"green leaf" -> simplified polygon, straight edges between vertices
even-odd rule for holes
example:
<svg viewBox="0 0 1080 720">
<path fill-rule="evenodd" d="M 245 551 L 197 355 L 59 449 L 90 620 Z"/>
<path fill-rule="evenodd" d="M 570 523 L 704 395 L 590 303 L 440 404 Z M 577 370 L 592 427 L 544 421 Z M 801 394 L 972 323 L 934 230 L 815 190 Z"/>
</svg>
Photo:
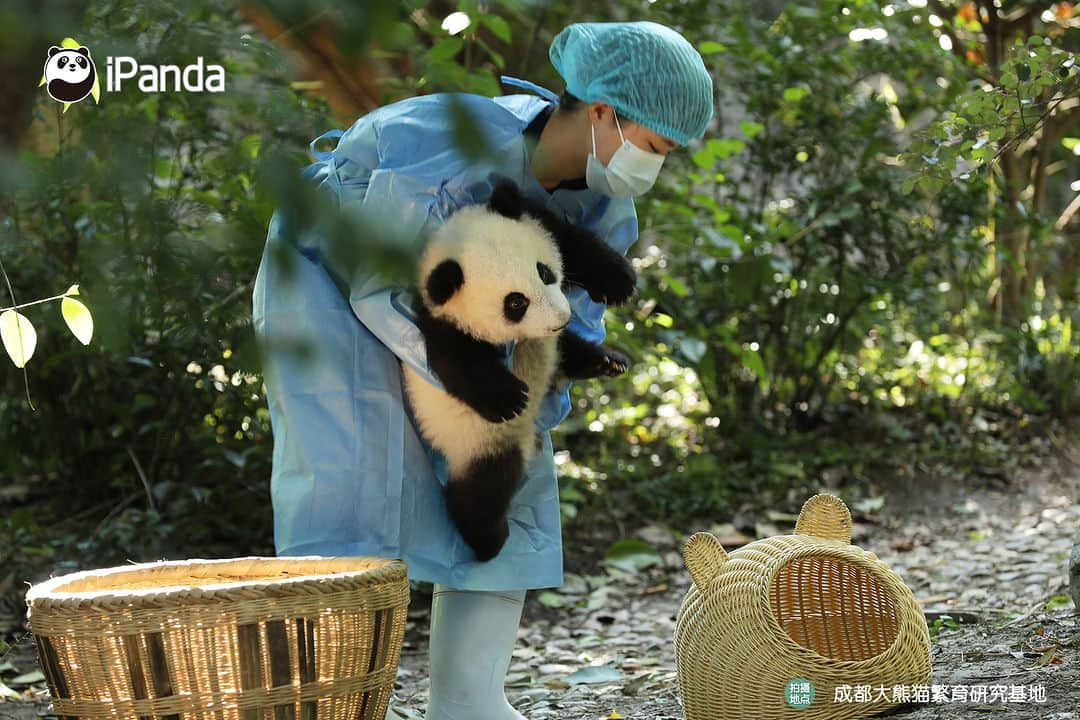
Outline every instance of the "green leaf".
<svg viewBox="0 0 1080 720">
<path fill-rule="evenodd" d="M 628 572 L 635 572 L 662 563 L 662 558 L 648 542 L 639 538 L 626 538 L 616 542 L 608 549 L 603 562 Z"/>
<path fill-rule="evenodd" d="M 912 191 L 915 187 L 915 181 L 919 179 L 919 175 L 908 175 L 901 184 L 900 191 L 906 195 L 912 194 Z"/>
<path fill-rule="evenodd" d="M 1048 611 L 1053 611 L 1069 607 L 1072 604 L 1071 597 L 1067 595 L 1054 595 L 1046 604 L 1045 609 Z"/>
<path fill-rule="evenodd" d="M 763 124 L 752 121 L 747 121 L 745 120 L 740 122 L 740 128 L 745 135 L 749 138 L 752 138 L 759 134 L 765 127 Z"/>
<path fill-rule="evenodd" d="M 253 159 L 257 158 L 261 144 L 261 137 L 257 134 L 249 134 L 240 141 L 240 147 L 248 158 Z"/>
<path fill-rule="evenodd" d="M 506 43 L 511 43 L 511 29 L 505 20 L 500 16 L 488 13 L 480 13 L 479 18 L 480 22 L 486 26 L 501 40 Z"/>
<path fill-rule="evenodd" d="M 665 275 L 661 277 L 663 281 L 677 296 L 684 297 L 688 294 L 688 290 L 685 284 L 677 278 L 671 275 Z"/>
<path fill-rule="evenodd" d="M 485 161 L 494 155 L 487 134 L 475 132 L 475 128 L 481 126 L 469 108 L 457 95 L 452 95 L 449 105 L 451 124 L 452 137 L 456 147 L 471 161 L 476 162 Z"/>
<path fill-rule="evenodd" d="M 706 143 L 706 147 L 720 159 L 724 159 L 741 151 L 746 147 L 745 143 L 741 140 L 735 139 L 711 139 Z"/>
<path fill-rule="evenodd" d="M 662 313 L 654 313 L 651 317 L 654 323 L 663 327 L 670 328 L 673 324 L 673 319 L 669 315 Z"/>
<path fill-rule="evenodd" d="M 744 348 L 742 354 L 743 365 L 752 371 L 766 389 L 768 386 L 768 377 L 763 360 L 759 352 L 748 348 Z"/>
<path fill-rule="evenodd" d="M 563 607 L 569 603 L 568 599 L 563 595 L 550 591 L 544 591 L 538 595 L 537 600 L 543 605 L 548 607 L 559 608 Z"/>
<path fill-rule="evenodd" d="M 463 42 L 459 37 L 450 37 L 439 41 L 426 53 L 426 60 L 429 62 L 445 62 L 450 61 L 462 50 Z"/>
<path fill-rule="evenodd" d="M 87 345 L 91 342 L 93 331 L 93 321 L 90 311 L 83 303 L 70 297 L 63 297 L 61 304 L 61 310 L 62 316 L 69 329 L 82 344 Z"/>
<path fill-rule="evenodd" d="M 607 665 L 599 666 L 588 666 L 565 677 L 565 681 L 569 684 L 573 685 L 578 684 L 595 684 L 616 682 L 623 679 L 623 674 L 615 668 Z"/>
<path fill-rule="evenodd" d="M 8 310 L 0 315 L 0 337 L 7 352 L 16 367 L 22 368 L 35 352 L 37 338 L 35 329 L 30 320 L 16 310 Z"/>
<path fill-rule="evenodd" d="M 707 55 L 725 52 L 727 48 L 724 44 L 713 41 L 705 41 L 698 46 L 698 50 L 701 55 Z"/>
<path fill-rule="evenodd" d="M 797 102 L 809 93 L 806 87 L 791 87 L 785 89 L 783 92 L 783 99 L 788 102 Z"/>
<path fill-rule="evenodd" d="M 691 158 L 695 165 L 704 169 L 710 169 L 715 161 L 715 156 L 712 150 L 707 147 L 699 150 L 692 155 Z"/>
<path fill-rule="evenodd" d="M 930 176 L 921 176 L 918 181 L 920 186 L 930 193 L 935 193 L 943 187 L 944 181 L 938 177 Z"/>
<path fill-rule="evenodd" d="M 13 686 L 20 685 L 27 685 L 44 682 L 45 678 L 43 674 L 39 669 L 31 672 L 20 675 L 8 681 L 9 684 Z"/>
<path fill-rule="evenodd" d="M 502 69 L 505 67 L 505 62 L 503 56 L 492 48 L 481 38 L 477 38 L 477 42 L 488 54 L 492 59 L 497 68 Z"/>
<path fill-rule="evenodd" d="M 776 472 L 789 478 L 801 479 L 805 477 L 805 471 L 801 464 L 793 463 L 777 462 L 769 466 Z"/>
</svg>

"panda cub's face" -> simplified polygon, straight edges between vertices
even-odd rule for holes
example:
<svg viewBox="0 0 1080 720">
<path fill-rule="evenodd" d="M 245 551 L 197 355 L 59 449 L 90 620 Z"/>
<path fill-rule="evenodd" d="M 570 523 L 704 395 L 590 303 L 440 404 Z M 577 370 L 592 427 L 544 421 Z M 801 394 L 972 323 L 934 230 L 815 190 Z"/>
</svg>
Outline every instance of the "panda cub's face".
<svg viewBox="0 0 1080 720">
<path fill-rule="evenodd" d="M 506 217 L 485 206 L 469 206 L 459 210 L 442 224 L 428 244 L 419 268 L 420 288 L 425 304 L 435 316 L 451 321 L 464 331 L 481 340 L 497 343 L 557 335 L 569 322 L 571 313 L 568 301 L 561 288 L 563 277 L 561 259 L 554 241 L 537 220 L 525 214 L 517 218 Z"/>
</svg>

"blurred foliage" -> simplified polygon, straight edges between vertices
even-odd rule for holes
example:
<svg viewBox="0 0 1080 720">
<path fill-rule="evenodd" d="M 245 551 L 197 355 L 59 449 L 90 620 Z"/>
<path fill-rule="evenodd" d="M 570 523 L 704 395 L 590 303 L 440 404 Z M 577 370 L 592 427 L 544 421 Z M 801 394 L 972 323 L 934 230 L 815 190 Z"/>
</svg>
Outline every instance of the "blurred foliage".
<svg viewBox="0 0 1080 720">
<path fill-rule="evenodd" d="M 638 203 L 642 234 L 637 263 L 645 281 L 637 308 L 609 311 L 610 338 L 639 361 L 630 383 L 583 383 L 577 411 L 561 426 L 569 451 L 561 455 L 566 515 L 575 516 L 583 503 L 604 511 L 634 507 L 642 520 L 662 517 L 685 529 L 753 503 L 796 506 L 807 494 L 823 487 L 857 493 L 888 478 L 929 475 L 947 479 L 1010 476 L 1030 445 L 1037 456 L 1050 448 L 1048 424 L 1074 417 L 1080 402 L 1080 359 L 1072 331 L 1078 312 L 1064 286 L 1035 283 L 1029 315 L 1015 325 L 1002 322 L 991 298 L 999 285 L 993 232 L 1001 185 L 987 172 L 970 172 L 959 182 L 925 184 L 933 169 L 900 165 L 915 136 L 935 132 L 965 101 L 971 62 L 943 48 L 943 23 L 931 20 L 924 3 L 821 2 L 812 7 L 790 4 L 778 17 L 763 21 L 754 3 L 744 3 L 715 21 L 691 9 L 656 8 L 657 20 L 690 29 L 718 82 L 719 128 L 662 174 L 659 187 Z M 1048 147 L 1044 216 L 1030 220 L 1047 228 L 1076 195 L 1071 147 Z M 1032 253 L 1076 246 L 1076 232 L 1067 228 L 1035 236 Z M 1034 71 L 1021 92 L 1032 93 L 1045 81 Z M 1045 56 L 1060 64 L 1064 53 L 1047 48 Z M 1067 23 L 1080 23 L 1071 5 Z"/>
<path fill-rule="evenodd" d="M 118 564 L 128 560 L 273 554 L 269 487 L 272 436 L 251 325 L 251 292 L 271 213 L 277 208 L 297 227 L 313 224 L 336 252 L 400 268 L 402 257 L 385 237 L 365 232 L 300 179 L 311 139 L 378 105 L 418 93 L 452 91 L 498 94 L 502 72 L 563 89 L 547 59 L 548 42 L 568 21 L 596 19 L 651 19 L 678 27 L 699 47 L 717 80 L 718 126 L 706 139 L 671 157 L 654 192 L 637 202 L 642 238 L 632 251 L 642 279 L 637 305 L 608 312 L 609 339 L 638 362 L 627 378 L 576 384 L 575 409 L 555 438 L 566 519 L 661 518 L 688 531 L 699 518 L 719 519 L 749 502 L 799 505 L 810 488 L 865 487 L 888 475 L 934 474 L 944 480 L 1002 471 L 1054 420 L 1074 416 L 1079 394 L 1075 304 L 1067 304 L 1062 282 L 1033 283 L 1029 315 L 1017 324 L 1001 323 L 989 300 L 997 280 L 991 230 L 997 186 L 985 171 L 936 186 L 936 170 L 900 166 L 918 128 L 960 118 L 972 68 L 940 44 L 941 29 L 914 6 L 887 15 L 876 3 L 830 1 L 768 13 L 769 3 L 734 3 L 722 14 L 704 0 L 644 6 L 612 0 L 585 17 L 573 3 L 341 3 L 271 0 L 229 7 L 198 0 L 139 3 L 100 0 L 83 5 L 22 2 L 4 8 L 5 27 L 33 27 L 30 40 L 8 48 L 33 55 L 71 34 L 101 56 L 132 55 L 144 64 L 212 62 L 226 66 L 226 93 L 103 93 L 100 104 L 78 103 L 65 114 L 43 91 L 30 96 L 24 127 L 15 104 L 4 135 L 18 134 L 17 145 L 0 145 L 0 252 L 18 304 L 77 283 L 96 325 L 88 348 L 71 342 L 59 317 L 26 309 L 38 330 L 37 353 L 25 372 L 8 366 L 0 399 L 5 445 L 0 457 L 0 565 L 19 578 L 40 576 L 43 569 Z M 1070 198 L 1065 172 L 1047 175 L 1044 210 L 1061 212 Z M 1065 247 L 1070 233 L 1041 219 L 1031 242 Z M 452 35 L 442 22 L 458 10 L 468 23 Z M 459 139 L 485 152 L 462 116 Z M 1054 162 L 1065 162 L 1072 148 L 1061 143 L 1050 149 Z M 40 59 L 24 75 L 36 90 Z M 1061 60 L 1050 45 L 1044 67 Z"/>
<path fill-rule="evenodd" d="M 174 555 L 214 556 L 273 551 L 268 491 L 270 431 L 250 325 L 250 292 L 269 216 L 285 191 L 265 178 L 295 177 L 308 143 L 323 123 L 325 107 L 296 94 L 281 73 L 279 54 L 270 42 L 245 32 L 234 16 L 207 3 L 101 3 L 89 4 L 74 34 L 98 56 L 132 55 L 144 64 L 190 64 L 199 56 L 226 67 L 227 93 L 143 93 L 129 83 L 118 93 L 103 93 L 101 104 L 79 103 L 66 113 L 42 91 L 33 107 L 33 122 L 15 156 L 4 160 L 1 250 L 17 301 L 76 281 L 96 321 L 94 341 L 87 347 L 73 347 L 60 320 L 40 312 L 38 353 L 26 370 L 37 412 L 28 409 L 19 371 L 8 370 L 0 400 L 0 423 L 5 429 L 0 474 L 12 496 L 50 501 L 0 514 L 0 564 L 6 567 L 39 557 L 104 564 Z"/>
</svg>

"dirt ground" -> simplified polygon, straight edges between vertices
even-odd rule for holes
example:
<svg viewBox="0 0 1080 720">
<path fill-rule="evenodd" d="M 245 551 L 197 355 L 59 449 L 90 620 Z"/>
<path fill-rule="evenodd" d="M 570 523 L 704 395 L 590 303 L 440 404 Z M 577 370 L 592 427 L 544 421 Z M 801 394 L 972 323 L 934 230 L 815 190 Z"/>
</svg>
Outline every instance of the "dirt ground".
<svg viewBox="0 0 1080 720">
<path fill-rule="evenodd" d="M 1068 458 L 1023 476 L 1010 486 L 971 489 L 925 479 L 921 484 L 883 489 L 884 500 L 855 510 L 854 544 L 873 552 L 900 575 L 915 594 L 932 628 L 931 658 L 938 701 L 900 706 L 889 717 L 916 720 L 964 718 L 1080 720 L 1080 618 L 1068 597 L 1068 556 L 1080 519 L 1080 466 Z M 529 592 L 507 683 L 507 699 L 530 720 L 557 718 L 672 720 L 685 717 L 674 668 L 673 621 L 690 584 L 679 550 L 679 539 L 663 528 L 651 525 L 634 533 L 654 546 L 662 561 L 635 573 L 601 565 L 599 559 L 612 539 L 604 536 L 567 538 L 567 584 L 557 592 Z M 422 718 L 428 692 L 427 663 L 428 596 L 414 592 L 390 718 Z M 0 660 L 0 676 L 20 697 L 0 703 L 0 718 L 52 717 L 45 685 L 32 674 L 37 668 L 33 646 L 23 629 L 15 627 L 6 636 L 18 640 Z M 775 515 L 755 525 L 758 537 L 791 532 L 790 517 Z M 728 524 L 708 528 L 736 544 L 738 533 Z"/>
<path fill-rule="evenodd" d="M 931 646 L 932 684 L 941 686 L 938 702 L 900 705 L 888 717 L 912 720 L 971 718 L 1062 720 L 1080 719 L 1080 618 L 1068 600 L 1068 556 L 1080 519 L 1080 467 L 1065 459 L 1053 467 L 1029 474 L 1009 487 L 970 489 L 931 482 L 888 489 L 881 510 L 855 514 L 854 543 L 873 552 L 906 580 L 934 630 Z M 637 531 L 664 555 L 663 565 L 638 574 L 605 573 L 594 558 L 568 558 L 567 583 L 560 594 L 578 605 L 555 608 L 540 603 L 538 593 L 530 591 L 507 685 L 508 700 L 530 720 L 555 718 L 671 720 L 685 718 L 674 670 L 674 619 L 690 584 L 676 541 L 657 527 Z M 427 613 L 419 597 L 402 656 L 394 707 L 400 717 L 421 718 L 427 695 Z M 760 536 L 791 532 L 779 521 L 757 524 Z M 604 540 L 591 548 L 582 540 L 583 554 L 606 547 Z M 720 526 L 721 535 L 732 532 L 730 526 Z"/>
</svg>

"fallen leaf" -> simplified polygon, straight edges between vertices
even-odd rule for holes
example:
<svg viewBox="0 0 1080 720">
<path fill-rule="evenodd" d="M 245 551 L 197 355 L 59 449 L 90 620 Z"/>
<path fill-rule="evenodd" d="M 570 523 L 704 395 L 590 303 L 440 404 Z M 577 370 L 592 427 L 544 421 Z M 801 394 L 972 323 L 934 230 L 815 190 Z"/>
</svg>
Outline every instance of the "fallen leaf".
<svg viewBox="0 0 1080 720">
<path fill-rule="evenodd" d="M 622 693 L 625 695 L 633 696 L 638 694 L 644 684 L 652 677 L 653 673 L 649 672 L 646 672 L 633 679 L 622 688 Z"/>
<path fill-rule="evenodd" d="M 914 539 L 909 537 L 907 538 L 900 538 L 891 540 L 889 544 L 891 549 L 895 551 L 905 552 L 913 550 L 915 546 Z"/>
<path fill-rule="evenodd" d="M 528 673 L 521 673 L 507 678 L 504 684 L 508 687 L 530 687 L 533 683 L 533 677 Z"/>
<path fill-rule="evenodd" d="M 1023 668 L 1025 670 L 1032 670 L 1046 665 L 1052 662 L 1056 664 L 1060 664 L 1060 658 L 1055 659 L 1055 651 L 1058 647 L 1055 646 L 1043 653 L 1033 665 Z"/>
<path fill-rule="evenodd" d="M 549 591 L 544 591 L 537 596 L 537 600 L 543 605 L 548 607 L 559 608 L 564 606 L 568 603 L 567 598 L 557 593 Z"/>
<path fill-rule="evenodd" d="M 618 670 L 610 666 L 602 665 L 598 666 L 589 666 L 581 669 L 569 675 L 564 680 L 571 685 L 578 684 L 596 684 L 614 682 L 623 679 L 623 674 Z"/>
<path fill-rule="evenodd" d="M 651 544 L 638 538 L 627 538 L 616 542 L 610 547 L 605 556 L 603 563 L 629 573 L 633 573 L 661 563 L 662 559 Z"/>
<path fill-rule="evenodd" d="M 9 685 L 28 685 L 36 683 L 44 682 L 45 678 L 43 674 L 39 669 L 31 672 L 20 675 L 8 681 Z"/>
</svg>

